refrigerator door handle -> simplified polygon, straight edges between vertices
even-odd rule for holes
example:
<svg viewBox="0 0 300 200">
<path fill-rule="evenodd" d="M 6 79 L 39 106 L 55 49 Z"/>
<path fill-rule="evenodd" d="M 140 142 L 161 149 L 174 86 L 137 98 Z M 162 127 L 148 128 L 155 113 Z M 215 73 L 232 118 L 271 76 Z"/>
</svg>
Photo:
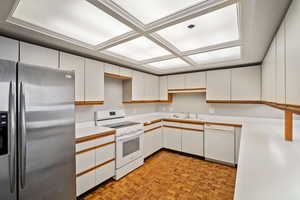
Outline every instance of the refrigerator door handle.
<svg viewBox="0 0 300 200">
<path fill-rule="evenodd" d="M 26 159 L 27 149 L 26 127 L 25 110 L 25 98 L 24 85 L 22 81 L 20 84 L 20 124 L 19 122 L 20 127 L 20 131 L 21 135 L 20 140 L 20 170 L 21 188 L 24 189 L 26 184 L 26 163 L 27 157 Z"/>
<path fill-rule="evenodd" d="M 11 193 L 15 193 L 15 188 L 16 182 L 15 184 L 16 176 L 16 150 L 16 146 L 15 142 L 16 136 L 16 128 L 15 130 L 16 122 L 16 115 L 15 117 L 16 109 L 15 111 L 16 106 L 16 102 L 15 87 L 13 81 L 11 81 L 9 87 L 9 97 L 8 116 L 8 125 L 9 145 L 9 171 L 10 185 L 10 189 Z"/>
</svg>

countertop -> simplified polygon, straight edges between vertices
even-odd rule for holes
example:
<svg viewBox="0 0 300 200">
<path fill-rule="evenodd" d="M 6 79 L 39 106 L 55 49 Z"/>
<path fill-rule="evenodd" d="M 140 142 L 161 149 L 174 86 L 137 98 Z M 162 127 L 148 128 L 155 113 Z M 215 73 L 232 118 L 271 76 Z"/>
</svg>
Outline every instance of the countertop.
<svg viewBox="0 0 300 200">
<path fill-rule="evenodd" d="M 243 125 L 238 166 L 235 192 L 234 199 L 237 200 L 300 200 L 300 126 L 298 122 L 294 125 L 294 142 L 288 142 L 283 139 L 283 131 L 284 129 L 282 120 L 264 120 L 245 120 Z"/>
<path fill-rule="evenodd" d="M 283 120 L 277 119 L 252 118 L 206 115 L 199 115 L 197 120 L 193 115 L 189 120 L 209 122 L 235 124 L 240 124 L 243 126 L 242 131 L 238 166 L 235 191 L 234 200 L 299 200 L 300 198 L 300 122 L 295 120 L 294 127 L 294 142 L 288 142 L 283 139 L 284 129 L 283 124 Z M 173 118 L 173 113 L 152 113 L 132 116 L 127 117 L 127 120 L 143 123 L 152 122 L 150 121 L 166 118 Z M 92 126 L 93 122 L 89 122 L 84 126 L 77 126 L 76 133 L 76 138 L 85 134 L 84 131 L 89 133 L 110 130 L 112 129 L 101 127 L 88 127 L 88 123 Z M 184 120 L 182 115 L 178 114 L 181 120 Z"/>
<path fill-rule="evenodd" d="M 115 129 L 99 126 L 95 126 L 94 122 L 87 122 L 83 123 L 77 123 L 76 126 L 76 134 L 75 138 L 77 139 L 97 134 L 105 133 L 105 132 L 114 130 Z"/>
</svg>

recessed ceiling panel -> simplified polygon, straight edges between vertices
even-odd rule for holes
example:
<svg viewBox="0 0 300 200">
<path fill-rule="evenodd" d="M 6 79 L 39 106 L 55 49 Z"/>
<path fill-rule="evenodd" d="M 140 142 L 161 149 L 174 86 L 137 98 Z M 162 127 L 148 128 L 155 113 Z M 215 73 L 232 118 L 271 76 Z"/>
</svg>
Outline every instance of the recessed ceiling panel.
<svg viewBox="0 0 300 200">
<path fill-rule="evenodd" d="M 96 7 L 85 0 L 21 0 L 13 14 L 13 17 L 34 25 L 69 37 L 91 45 L 96 45 L 132 30 L 128 27 Z"/>
<path fill-rule="evenodd" d="M 236 4 L 234 4 L 223 8 L 201 16 L 195 18 L 166 28 L 157 32 L 161 36 L 171 43 L 181 51 L 186 51 L 204 47 L 212 45 L 220 44 L 226 42 L 237 40 L 239 39 L 238 23 L 237 14 L 237 8 Z"/>
<path fill-rule="evenodd" d="M 206 1 L 207 0 L 113 0 L 113 1 L 138 19 L 145 24 L 147 24 L 174 13 L 188 7 L 198 3 Z"/>
<path fill-rule="evenodd" d="M 148 64 L 148 66 L 152 66 L 152 67 L 160 69 L 165 69 L 178 68 L 191 66 L 182 60 L 183 59 L 177 58 L 172 58 L 174 59 L 170 59 L 162 61 L 151 63 Z"/>
<path fill-rule="evenodd" d="M 106 50 L 108 51 L 135 60 L 139 61 L 149 59 L 166 55 L 168 55 L 171 53 L 166 50 L 150 40 L 144 37 L 140 37 L 136 39 L 134 39 L 129 41 L 115 46 L 108 49 Z"/>
<path fill-rule="evenodd" d="M 206 64 L 222 62 L 227 61 L 236 60 L 241 58 L 241 49 L 238 45 L 238 47 L 234 47 L 217 50 L 207 52 L 193 55 L 189 56 L 189 57 L 197 63 L 200 64 Z"/>
</svg>

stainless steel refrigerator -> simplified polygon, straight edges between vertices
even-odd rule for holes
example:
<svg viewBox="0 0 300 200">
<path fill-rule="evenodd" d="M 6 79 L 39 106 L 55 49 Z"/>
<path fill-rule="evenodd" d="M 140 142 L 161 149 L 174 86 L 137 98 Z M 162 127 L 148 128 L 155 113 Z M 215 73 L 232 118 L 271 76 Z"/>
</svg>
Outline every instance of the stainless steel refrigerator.
<svg viewBox="0 0 300 200">
<path fill-rule="evenodd" d="M 43 67 L 26 65 L 21 63 L 16 63 L 9 61 L 0 60 L 0 200 L 76 200 L 75 154 L 75 131 L 74 108 L 74 73 L 70 72 Z"/>
</svg>

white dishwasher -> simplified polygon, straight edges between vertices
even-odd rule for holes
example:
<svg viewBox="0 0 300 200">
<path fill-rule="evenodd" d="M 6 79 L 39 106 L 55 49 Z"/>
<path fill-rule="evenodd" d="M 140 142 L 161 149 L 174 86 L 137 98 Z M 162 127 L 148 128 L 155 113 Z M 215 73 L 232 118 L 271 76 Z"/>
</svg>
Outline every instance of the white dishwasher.
<svg viewBox="0 0 300 200">
<path fill-rule="evenodd" d="M 228 126 L 212 125 L 205 125 L 204 142 L 204 151 L 205 159 L 215 161 L 217 161 L 228 164 L 233 165 L 235 164 L 235 128 L 233 127 Z"/>
</svg>

